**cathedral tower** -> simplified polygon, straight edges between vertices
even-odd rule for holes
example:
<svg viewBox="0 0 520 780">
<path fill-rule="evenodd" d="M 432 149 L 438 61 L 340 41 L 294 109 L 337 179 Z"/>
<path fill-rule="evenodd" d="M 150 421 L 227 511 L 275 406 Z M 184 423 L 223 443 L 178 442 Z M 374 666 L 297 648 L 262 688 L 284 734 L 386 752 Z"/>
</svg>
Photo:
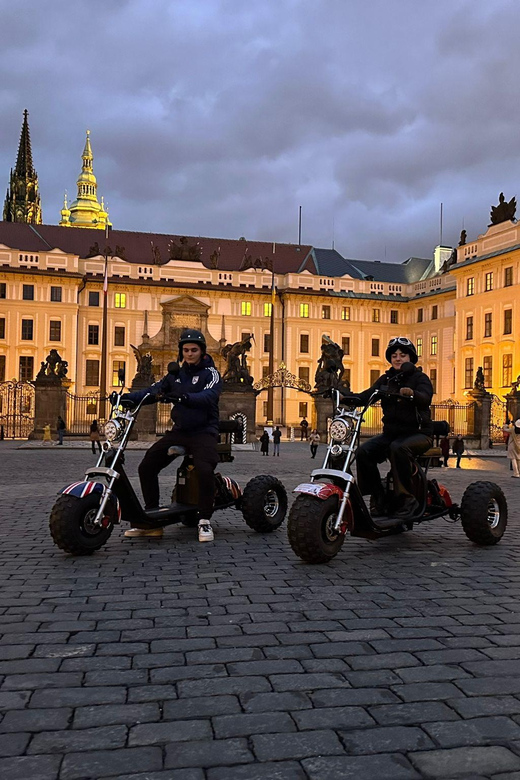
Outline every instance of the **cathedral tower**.
<svg viewBox="0 0 520 780">
<path fill-rule="evenodd" d="M 31 146 L 28 122 L 28 111 L 25 109 L 15 170 L 10 172 L 10 182 L 4 203 L 3 220 L 9 222 L 19 222 L 35 224 L 42 224 L 42 218 L 40 196 L 38 189 L 38 178 L 33 166 Z"/>
<path fill-rule="evenodd" d="M 77 181 L 77 199 L 68 207 L 66 201 L 61 212 L 60 226 L 103 229 L 111 225 L 102 198 L 101 205 L 97 199 L 97 182 L 93 170 L 93 155 L 90 140 L 90 130 L 86 132 L 86 141 L 82 156 L 82 170 Z"/>
</svg>

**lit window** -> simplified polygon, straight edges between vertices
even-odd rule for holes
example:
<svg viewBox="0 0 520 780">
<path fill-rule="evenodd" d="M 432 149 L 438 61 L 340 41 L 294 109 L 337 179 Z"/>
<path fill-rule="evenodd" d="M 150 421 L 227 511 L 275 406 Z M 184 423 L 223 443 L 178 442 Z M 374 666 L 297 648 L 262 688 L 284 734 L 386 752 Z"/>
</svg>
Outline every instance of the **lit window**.
<svg viewBox="0 0 520 780">
<path fill-rule="evenodd" d="M 372 311 L 372 322 L 377 323 L 381 322 L 380 321 L 380 309 L 375 309 L 375 307 Z"/>
<path fill-rule="evenodd" d="M 417 353 L 418 357 L 421 357 L 423 352 L 423 341 L 422 337 L 418 337 L 417 340 Z"/>
<path fill-rule="evenodd" d="M 513 355 L 510 353 L 503 355 L 502 374 L 502 387 L 509 387 L 512 383 L 512 368 L 513 366 L 512 361 Z"/>
<path fill-rule="evenodd" d="M 269 317 L 271 316 L 272 308 L 272 303 L 264 303 L 263 307 L 264 315 L 264 316 Z"/>
<path fill-rule="evenodd" d="M 113 361 L 112 366 L 112 386 L 116 387 L 120 385 L 119 376 L 119 370 L 125 371 L 125 361 Z"/>
<path fill-rule="evenodd" d="M 342 307 L 341 319 L 345 321 L 350 321 L 351 317 L 350 307 L 346 306 L 347 307 Z"/>
<path fill-rule="evenodd" d="M 298 378 L 303 381 L 308 382 L 309 382 L 310 376 L 310 371 L 309 367 L 299 367 L 298 372 Z"/>
<path fill-rule="evenodd" d="M 331 308 L 329 305 L 325 305 L 323 306 L 322 307 L 322 319 L 330 319 L 331 317 Z"/>
<path fill-rule="evenodd" d="M 467 279 L 466 286 L 466 296 L 470 296 L 474 295 L 475 287 L 475 282 L 474 277 L 471 277 Z"/>
<path fill-rule="evenodd" d="M 300 317 L 304 318 L 308 318 L 309 316 L 309 304 L 305 303 L 301 303 L 299 309 L 300 313 Z"/>
<path fill-rule="evenodd" d="M 241 315 L 244 316 L 251 316 L 252 306 L 251 302 L 249 301 L 242 301 L 241 304 Z"/>
<path fill-rule="evenodd" d="M 437 336 L 433 336 L 431 337 L 430 350 L 430 354 L 433 355 L 437 355 L 438 343 L 438 338 Z"/>
<path fill-rule="evenodd" d="M 124 293 L 115 293 L 115 308 L 126 308 L 126 294 Z"/>
<path fill-rule="evenodd" d="M 493 272 L 487 272 L 485 275 L 485 291 L 492 291 L 493 289 Z"/>
</svg>

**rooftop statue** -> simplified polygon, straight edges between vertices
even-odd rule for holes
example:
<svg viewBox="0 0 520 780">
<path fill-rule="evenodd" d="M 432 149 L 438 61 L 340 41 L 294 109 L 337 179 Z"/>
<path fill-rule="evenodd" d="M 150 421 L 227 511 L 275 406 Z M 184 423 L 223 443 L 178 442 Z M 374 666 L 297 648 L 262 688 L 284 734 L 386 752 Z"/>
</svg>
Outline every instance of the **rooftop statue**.
<svg viewBox="0 0 520 780">
<path fill-rule="evenodd" d="M 169 260 L 200 261 L 200 249 L 199 242 L 189 246 L 187 237 L 184 236 L 179 239 L 180 247 L 173 240 L 169 246 Z"/>
<path fill-rule="evenodd" d="M 463 246 L 466 244 L 467 238 L 467 232 L 465 229 L 461 230 L 459 242 L 458 247 Z"/>
<path fill-rule="evenodd" d="M 516 207 L 516 198 L 514 197 L 508 202 L 505 201 L 503 192 L 501 192 L 499 196 L 499 205 L 491 207 L 490 217 L 491 219 L 491 225 L 495 225 L 507 221 L 515 219 Z"/>
</svg>

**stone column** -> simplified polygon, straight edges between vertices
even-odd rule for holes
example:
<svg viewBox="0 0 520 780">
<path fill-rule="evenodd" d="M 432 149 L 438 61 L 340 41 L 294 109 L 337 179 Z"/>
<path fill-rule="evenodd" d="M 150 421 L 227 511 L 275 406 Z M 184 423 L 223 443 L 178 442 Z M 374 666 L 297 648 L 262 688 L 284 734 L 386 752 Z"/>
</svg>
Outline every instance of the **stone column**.
<svg viewBox="0 0 520 780">
<path fill-rule="evenodd" d="M 331 398 L 323 398 L 321 395 L 314 398 L 316 417 L 316 424 L 315 426 L 321 438 L 321 443 L 327 444 L 328 439 L 328 428 L 327 421 L 333 417 L 333 406 Z"/>
<path fill-rule="evenodd" d="M 478 442 L 480 449 L 488 449 L 490 436 L 491 400 L 491 395 L 485 390 L 478 388 L 474 388 L 467 393 L 468 402 L 475 402 L 475 407 L 473 433 L 475 438 Z"/>
<path fill-rule="evenodd" d="M 53 439 L 57 439 L 56 429 L 57 419 L 59 415 L 66 421 L 66 387 L 64 387 L 59 379 L 51 378 L 37 378 L 34 383 L 35 387 L 35 414 L 33 431 L 29 435 L 29 439 L 43 440 L 45 426 L 50 425 L 52 435 Z"/>
<path fill-rule="evenodd" d="M 152 441 L 156 439 L 157 404 L 154 403 L 141 407 L 131 435 L 131 440 Z M 154 380 L 153 375 L 148 382 L 146 378 L 142 379 L 137 373 L 131 385 L 131 392 L 140 391 L 150 386 Z"/>
<path fill-rule="evenodd" d="M 520 419 L 520 392 L 516 389 L 512 389 L 511 392 L 506 395 L 506 404 L 507 414 L 510 420 L 514 422 L 518 419 Z"/>
<path fill-rule="evenodd" d="M 247 419 L 246 441 L 250 442 L 255 440 L 256 432 L 256 398 L 257 394 L 250 385 L 232 384 L 225 383 L 219 401 L 220 419 L 229 419 L 237 414 L 243 414 Z"/>
</svg>

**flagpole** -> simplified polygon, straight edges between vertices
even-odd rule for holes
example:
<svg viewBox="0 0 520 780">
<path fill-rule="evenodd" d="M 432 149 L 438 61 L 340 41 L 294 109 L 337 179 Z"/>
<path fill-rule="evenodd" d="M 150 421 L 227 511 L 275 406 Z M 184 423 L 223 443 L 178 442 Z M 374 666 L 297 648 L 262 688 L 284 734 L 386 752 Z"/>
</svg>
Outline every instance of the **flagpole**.
<svg viewBox="0 0 520 780">
<path fill-rule="evenodd" d="M 106 419 L 107 372 L 107 357 L 108 327 L 108 264 L 109 248 L 107 244 L 104 251 L 105 265 L 104 271 L 103 292 L 102 334 L 101 349 L 100 384 L 100 406 L 99 417 L 102 421 Z M 108 224 L 106 230 L 106 240 L 108 237 Z"/>
<path fill-rule="evenodd" d="M 269 364 L 268 371 L 270 378 L 274 373 L 274 355 L 275 335 L 274 331 L 275 319 L 275 307 L 276 293 L 274 267 L 274 256 L 273 258 L 271 293 L 270 331 L 270 337 Z M 267 424 L 272 426 L 274 423 L 274 389 L 271 383 L 268 388 L 267 411 Z M 275 247 L 273 243 L 273 252 L 274 254 Z"/>
</svg>

